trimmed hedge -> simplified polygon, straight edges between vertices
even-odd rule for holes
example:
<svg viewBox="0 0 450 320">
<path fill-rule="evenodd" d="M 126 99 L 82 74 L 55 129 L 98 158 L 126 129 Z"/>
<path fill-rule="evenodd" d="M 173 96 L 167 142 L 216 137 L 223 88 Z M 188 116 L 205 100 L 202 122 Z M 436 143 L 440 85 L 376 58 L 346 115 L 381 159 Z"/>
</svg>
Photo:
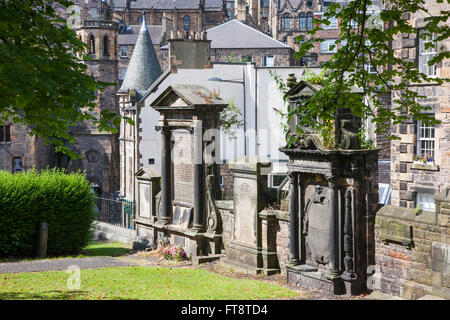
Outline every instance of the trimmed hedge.
<svg viewBox="0 0 450 320">
<path fill-rule="evenodd" d="M 41 222 L 46 222 L 48 226 L 48 235 L 47 254 L 53 256 L 77 253 L 87 244 L 91 235 L 91 226 L 95 216 L 95 207 L 93 194 L 89 183 L 84 174 L 78 173 L 67 174 L 62 171 L 53 169 L 39 172 L 33 170 L 12 174 L 6 171 L 0 171 L 0 256 L 35 256 L 38 239 L 39 226 Z"/>
</svg>

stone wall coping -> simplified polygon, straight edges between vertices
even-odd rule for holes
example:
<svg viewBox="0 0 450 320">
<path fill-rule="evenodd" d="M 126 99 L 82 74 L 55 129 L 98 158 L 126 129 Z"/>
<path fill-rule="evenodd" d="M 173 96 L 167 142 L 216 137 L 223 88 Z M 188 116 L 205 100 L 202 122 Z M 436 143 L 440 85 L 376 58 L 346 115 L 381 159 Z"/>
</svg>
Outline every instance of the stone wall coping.
<svg viewBox="0 0 450 320">
<path fill-rule="evenodd" d="M 259 213 L 259 216 L 265 217 L 269 217 L 270 216 L 275 215 L 277 220 L 285 221 L 289 221 L 289 212 L 287 211 L 281 210 L 265 209 Z"/>
<path fill-rule="evenodd" d="M 242 171 L 260 173 L 260 169 L 263 168 L 267 168 L 271 167 L 272 163 L 268 160 L 260 157 L 258 156 L 247 156 L 242 158 L 241 158 L 228 162 L 228 166 L 231 171 Z"/>
<path fill-rule="evenodd" d="M 234 200 L 217 200 L 216 199 L 215 204 L 218 209 L 227 210 L 231 212 L 232 214 L 234 211 Z"/>
<path fill-rule="evenodd" d="M 416 215 L 415 209 L 409 208 L 400 207 L 391 205 L 385 205 L 380 208 L 376 214 L 378 218 L 378 216 L 386 217 L 394 219 L 420 223 L 436 225 L 437 221 L 436 212 L 428 211 L 423 211 L 420 214 Z"/>
</svg>

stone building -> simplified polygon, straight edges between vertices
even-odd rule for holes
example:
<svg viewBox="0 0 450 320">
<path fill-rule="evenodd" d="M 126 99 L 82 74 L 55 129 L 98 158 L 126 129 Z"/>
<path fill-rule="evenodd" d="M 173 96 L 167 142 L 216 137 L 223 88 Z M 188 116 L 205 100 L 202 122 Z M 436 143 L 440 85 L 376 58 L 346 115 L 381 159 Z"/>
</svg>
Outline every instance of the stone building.
<svg viewBox="0 0 450 320">
<path fill-rule="evenodd" d="M 398 125 L 393 128 L 394 133 L 402 139 L 393 141 L 391 151 L 391 170 L 392 204 L 410 208 L 420 206 L 425 210 L 434 210 L 434 196 L 450 186 L 450 112 L 449 103 L 450 89 L 449 84 L 444 82 L 443 86 L 436 83 L 412 85 L 409 88 L 427 97 L 419 101 L 422 105 L 432 108 L 427 111 L 442 123 L 435 126 L 412 118 L 407 124 Z M 400 38 L 394 40 L 392 45 L 398 56 L 416 63 L 419 70 L 429 76 L 445 78 L 450 76 L 450 62 L 448 58 L 436 66 L 430 67 L 426 64 L 438 51 L 441 46 L 449 48 L 450 44 L 449 39 L 438 41 L 432 39 L 422 40 L 415 34 L 405 34 Z M 405 17 L 409 23 L 419 28 L 425 24 L 423 16 L 410 14 Z M 425 163 L 414 161 L 414 156 L 420 156 L 430 154 L 432 160 Z M 428 4 L 427 7 L 431 13 L 438 13 L 445 5 Z M 425 50 L 423 45 L 428 42 L 434 42 L 434 48 Z M 398 107 L 394 102 L 392 108 Z M 393 92 L 392 101 L 396 97 Z M 401 112 L 407 113 L 407 109 Z"/>
<path fill-rule="evenodd" d="M 44 169 L 48 166 L 55 166 L 62 165 L 62 156 L 55 153 L 54 148 L 45 144 L 44 141 L 34 136 L 29 135 L 30 129 L 25 126 L 13 123 L 9 121 L 0 126 L 0 170 L 5 170 L 11 172 L 17 172 L 34 168 L 38 170 Z"/>
<path fill-rule="evenodd" d="M 211 40 L 211 60 L 214 62 L 232 62 L 236 61 L 255 62 L 257 66 L 287 66 L 291 65 L 292 57 L 292 49 L 287 45 L 282 43 L 251 27 L 237 20 L 232 20 L 208 30 L 208 40 Z"/>
<path fill-rule="evenodd" d="M 120 112 L 123 118 L 128 117 L 136 123 L 136 103 L 150 86 L 162 73 L 146 22 L 143 20 L 137 39 L 129 65 L 129 70 L 126 74 L 123 82 L 117 93 L 119 98 Z M 120 191 L 123 196 L 133 201 L 135 200 L 135 183 L 134 174 L 138 171 L 139 167 L 138 160 L 136 156 L 137 140 L 137 126 L 127 124 L 125 121 L 122 121 L 120 131 L 120 175 L 121 179 L 120 184 Z"/>
<path fill-rule="evenodd" d="M 303 0 L 235 0 L 235 18 L 257 28 L 289 46 L 297 52 L 300 44 L 296 39 L 299 35 L 307 39 L 312 36 L 307 35 L 307 31 L 314 27 L 313 19 L 320 20 L 328 6 L 332 2 L 340 2 L 343 6 L 349 1 Z M 336 52 L 336 48 L 329 49 L 339 37 L 339 32 L 338 21 L 331 21 L 329 26 L 323 25 L 321 31 L 320 29 L 314 37 L 326 39 L 322 44 L 316 43 L 314 48 L 309 55 L 305 57 L 300 61 L 293 62 L 301 65 L 316 66 L 320 66 L 321 63 L 329 60 L 332 54 Z M 372 11 L 375 12 L 381 7 L 380 1 L 373 1 Z"/>
</svg>

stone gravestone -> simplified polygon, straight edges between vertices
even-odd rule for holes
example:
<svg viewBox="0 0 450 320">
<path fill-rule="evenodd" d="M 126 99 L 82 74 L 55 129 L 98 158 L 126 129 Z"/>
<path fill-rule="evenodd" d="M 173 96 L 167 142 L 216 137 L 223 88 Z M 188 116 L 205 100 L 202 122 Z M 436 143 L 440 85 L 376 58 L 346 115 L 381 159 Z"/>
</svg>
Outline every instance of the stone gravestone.
<svg viewBox="0 0 450 320">
<path fill-rule="evenodd" d="M 366 290 L 367 267 L 375 264 L 374 223 L 378 197 L 378 149 L 361 150 L 356 132 L 361 121 L 346 110 L 337 110 L 337 134 L 334 138 L 339 148 L 329 149 L 325 147 L 320 132 L 311 127 L 304 127 L 301 136 L 297 132 L 298 118 L 301 114 L 292 117 L 287 138 L 295 141 L 289 146 L 280 150 L 289 156 L 288 169 L 290 189 L 289 193 L 290 239 L 289 243 L 290 257 L 286 268 L 287 282 L 325 291 L 332 294 L 358 294 Z M 314 95 L 318 87 L 301 81 L 297 83 L 292 75 L 289 80 L 290 89 L 287 94 L 290 110 L 295 110 L 298 106 L 306 104 L 309 98 Z"/>
<path fill-rule="evenodd" d="M 137 233 L 140 239 L 138 244 L 147 243 L 140 248 L 145 248 L 147 244 L 153 245 L 156 239 L 156 235 L 151 225 L 158 220 L 158 207 L 157 196 L 160 191 L 160 184 L 161 176 L 153 167 L 145 167 L 138 170 L 135 175 L 137 190 L 137 211 L 135 220 Z"/>
<path fill-rule="evenodd" d="M 224 101 L 213 92 L 202 86 L 194 85 L 171 85 L 150 105 L 161 114 L 157 129 L 162 132 L 162 157 L 161 165 L 162 187 L 158 222 L 151 224 L 158 236 L 169 236 L 172 242 L 183 246 L 187 254 L 193 258 L 194 263 L 198 263 L 219 258 L 222 248 L 220 215 L 215 206 L 216 190 L 220 190 L 219 185 L 219 172 L 217 164 L 220 143 L 219 114 L 227 106 Z"/>
<path fill-rule="evenodd" d="M 275 250 L 270 251 L 263 247 L 262 224 L 259 214 L 266 206 L 267 190 L 267 176 L 271 168 L 271 162 L 255 157 L 246 157 L 235 161 L 228 163 L 229 167 L 233 174 L 234 194 L 234 233 L 230 242 L 225 249 L 226 256 L 223 260 L 224 265 L 229 265 L 237 269 L 253 274 L 263 273 L 268 274 L 279 272 L 279 268 Z"/>
</svg>

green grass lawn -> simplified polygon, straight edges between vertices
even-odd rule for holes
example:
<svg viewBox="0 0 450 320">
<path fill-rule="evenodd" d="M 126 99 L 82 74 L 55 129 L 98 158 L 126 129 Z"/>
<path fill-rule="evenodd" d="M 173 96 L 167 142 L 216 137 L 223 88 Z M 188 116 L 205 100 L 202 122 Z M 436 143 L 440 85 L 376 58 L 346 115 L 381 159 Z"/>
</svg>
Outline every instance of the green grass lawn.
<svg viewBox="0 0 450 320">
<path fill-rule="evenodd" d="M 203 269 L 181 269 L 146 267 L 127 267 L 123 268 L 110 268 L 81 270 L 81 285 L 79 290 L 68 290 L 67 283 L 70 275 L 64 271 L 58 271 L 11 274 L 0 274 L 0 299 L 147 299 L 166 300 L 191 299 L 195 300 L 216 299 L 232 300 L 237 299 L 273 299 L 298 297 L 299 293 L 266 282 L 255 280 L 229 278 Z"/>
</svg>

